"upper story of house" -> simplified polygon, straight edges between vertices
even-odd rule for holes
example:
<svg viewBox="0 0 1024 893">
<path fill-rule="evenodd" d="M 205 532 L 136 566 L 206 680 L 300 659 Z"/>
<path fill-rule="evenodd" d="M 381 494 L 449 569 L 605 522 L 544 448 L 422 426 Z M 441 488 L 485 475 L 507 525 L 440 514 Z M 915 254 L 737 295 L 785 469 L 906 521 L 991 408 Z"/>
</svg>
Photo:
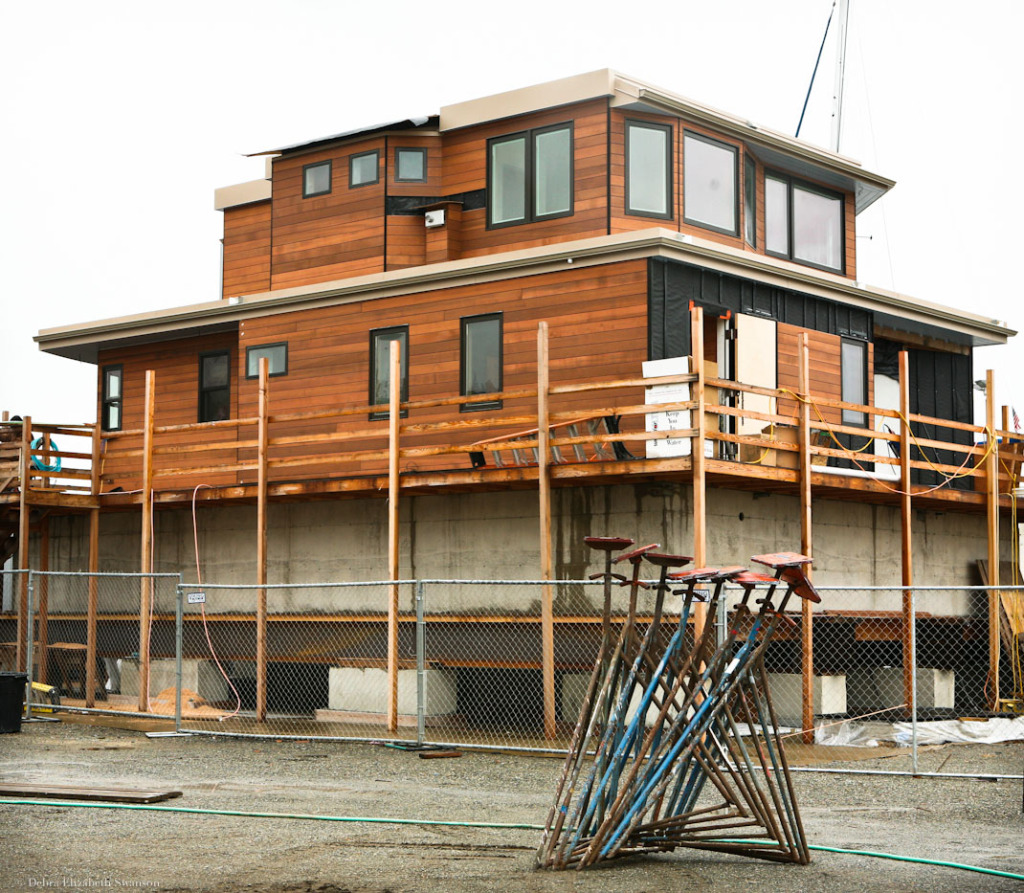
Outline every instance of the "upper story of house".
<svg viewBox="0 0 1024 893">
<path fill-rule="evenodd" d="M 595 72 L 442 108 L 440 114 L 365 128 L 260 153 L 268 156 L 267 178 L 217 190 L 215 204 L 224 214 L 222 298 L 245 296 L 462 259 L 659 227 L 752 255 L 767 256 L 856 281 L 856 215 L 895 184 L 863 169 L 858 163 L 605 69 Z"/>
</svg>

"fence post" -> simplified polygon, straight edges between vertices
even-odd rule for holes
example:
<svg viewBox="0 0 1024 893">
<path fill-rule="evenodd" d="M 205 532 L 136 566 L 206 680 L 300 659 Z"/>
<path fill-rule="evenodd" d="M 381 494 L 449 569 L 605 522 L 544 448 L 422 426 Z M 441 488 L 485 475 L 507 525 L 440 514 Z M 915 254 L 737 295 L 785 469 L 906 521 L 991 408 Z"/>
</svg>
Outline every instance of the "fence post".
<svg viewBox="0 0 1024 893">
<path fill-rule="evenodd" d="M 537 373 L 538 377 L 537 414 L 538 445 L 537 449 L 540 541 L 540 561 L 541 579 L 545 581 L 541 588 L 542 600 L 542 656 L 543 719 L 545 738 L 552 739 L 557 735 L 554 657 L 553 589 L 550 582 L 552 578 L 551 529 L 551 500 L 548 468 L 550 456 L 549 447 L 549 354 L 548 327 L 546 321 L 540 321 L 538 329 L 538 358 Z"/>
<path fill-rule="evenodd" d="M 147 369 L 145 381 L 145 393 L 143 451 L 142 506 L 140 612 L 139 679 L 139 711 L 145 713 L 149 711 L 150 627 L 150 618 L 152 610 L 152 580 L 151 574 L 153 555 L 153 446 L 155 403 L 155 372 Z"/>
<path fill-rule="evenodd" d="M 26 654 L 26 665 L 28 678 L 25 695 L 25 719 L 31 719 L 32 684 L 33 678 L 33 654 L 34 626 L 33 619 L 34 609 L 33 572 L 26 572 L 25 595 L 27 610 L 27 638 L 25 656 Z"/>
<path fill-rule="evenodd" d="M 269 359 L 262 356 L 259 360 L 258 427 L 257 516 L 257 582 L 261 587 L 257 592 L 256 629 L 256 722 L 261 723 L 266 721 L 267 711 L 267 656 L 266 652 L 267 616 L 267 593 L 265 587 L 267 580 L 267 462 L 269 397 L 268 393 Z"/>
<path fill-rule="evenodd" d="M 47 665 L 48 661 L 42 658 L 48 653 L 48 613 L 49 577 L 44 575 L 39 578 L 39 589 L 33 600 L 37 603 L 38 621 L 38 645 L 40 657 L 37 681 L 43 684 L 47 684 Z M 50 533 L 49 517 L 44 516 L 40 521 L 39 558 L 39 570 L 44 572 L 49 571 Z"/>
<path fill-rule="evenodd" d="M 26 638 L 29 621 L 28 608 L 28 593 L 29 579 L 27 574 L 29 561 L 29 529 L 30 511 L 28 503 L 28 492 L 30 484 L 31 468 L 31 416 L 25 416 L 22 423 L 19 512 L 18 566 L 23 572 L 21 579 L 18 619 L 17 646 L 17 664 L 19 671 L 28 671 L 31 675 L 31 668 L 26 662 Z"/>
<path fill-rule="evenodd" d="M 1000 706 L 1000 593 L 998 588 L 1000 579 L 999 517 L 999 488 L 998 439 L 995 433 L 995 411 L 994 374 L 992 370 L 986 370 L 986 439 L 989 450 L 986 466 L 988 489 L 987 500 L 988 574 L 990 587 L 988 592 L 989 653 L 990 675 L 992 683 L 992 709 L 998 711 Z"/>
<path fill-rule="evenodd" d="M 912 590 L 907 588 L 913 585 L 912 522 L 912 498 L 910 428 L 909 415 L 910 409 L 909 356 L 908 351 L 900 351 L 899 356 L 899 396 L 901 419 L 900 454 L 901 544 L 902 610 L 902 648 L 904 695 L 903 701 L 912 711 L 915 697 L 914 667 L 916 663 L 912 609 Z"/>
<path fill-rule="evenodd" d="M 181 733 L 182 682 L 183 626 L 183 601 L 184 595 L 182 585 L 180 581 L 176 586 L 175 648 L 175 731 Z"/>
<path fill-rule="evenodd" d="M 88 599 L 87 605 L 86 656 L 86 707 L 91 708 L 95 706 L 97 646 L 98 582 L 99 509 L 92 509 L 89 516 Z"/>
<path fill-rule="evenodd" d="M 416 650 L 417 672 L 417 744 L 423 745 L 425 741 L 425 638 L 424 598 L 425 584 L 418 580 L 415 586 L 416 620 Z"/>
<path fill-rule="evenodd" d="M 916 688 L 917 680 L 916 651 L 916 613 L 915 594 L 912 589 L 909 594 L 910 638 L 910 654 L 912 659 L 911 672 L 911 698 L 910 702 L 912 730 L 912 770 L 915 777 L 919 772 L 918 761 L 917 720 L 918 716 Z"/>
</svg>

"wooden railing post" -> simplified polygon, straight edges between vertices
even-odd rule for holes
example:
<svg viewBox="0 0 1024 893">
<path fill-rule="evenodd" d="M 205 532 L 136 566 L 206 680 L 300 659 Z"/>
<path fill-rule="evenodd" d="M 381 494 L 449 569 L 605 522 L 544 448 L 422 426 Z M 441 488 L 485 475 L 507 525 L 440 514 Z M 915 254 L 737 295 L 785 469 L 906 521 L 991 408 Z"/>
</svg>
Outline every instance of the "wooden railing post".
<svg viewBox="0 0 1024 893">
<path fill-rule="evenodd" d="M 987 502 L 987 530 L 989 590 L 988 594 L 989 658 L 992 699 L 992 709 L 998 710 L 1000 702 L 1000 595 L 998 587 L 1000 579 L 999 506 L 999 445 L 995 430 L 994 372 L 989 369 L 986 374 L 986 440 L 989 450 L 986 465 L 988 487 Z"/>
<path fill-rule="evenodd" d="M 396 732 L 398 725 L 399 635 L 399 588 L 396 582 L 399 578 L 399 506 L 400 490 L 399 467 L 400 434 L 401 360 L 401 341 L 395 340 L 390 342 L 389 368 L 389 441 L 388 467 L 389 471 L 388 522 L 388 573 L 391 584 L 389 588 L 387 652 L 387 728 L 389 732 Z"/>
<path fill-rule="evenodd" d="M 538 360 L 538 407 L 537 411 L 539 516 L 540 532 L 540 568 L 542 580 L 551 581 L 553 577 L 553 569 L 551 543 L 551 501 L 549 471 L 550 452 L 549 407 L 549 357 L 548 326 L 546 321 L 541 321 L 538 328 L 537 354 Z M 542 672 L 544 727 L 545 737 L 552 740 L 556 735 L 556 707 L 554 657 L 553 589 L 547 581 L 542 587 Z"/>
<path fill-rule="evenodd" d="M 706 463 L 705 456 L 706 430 L 705 407 L 706 402 L 705 387 L 703 322 L 702 307 L 694 306 L 690 314 L 691 338 L 691 372 L 697 376 L 692 385 L 693 391 L 691 398 L 695 405 L 692 426 L 696 433 L 691 441 L 692 492 L 693 498 L 693 554 L 694 568 L 706 567 Z M 694 609 L 694 631 L 695 641 L 702 634 L 707 616 L 707 602 L 697 602 Z"/>
<path fill-rule="evenodd" d="M 140 603 L 139 688 L 139 712 L 149 712 L 150 630 L 150 621 L 152 609 L 152 580 L 151 573 L 153 561 L 153 450 L 155 399 L 155 371 L 147 370 L 145 380 L 145 392 L 143 442 L 141 566 Z"/>
<path fill-rule="evenodd" d="M 810 432 L 810 411 L 809 336 L 805 331 L 799 334 L 798 353 L 798 388 L 802 399 L 798 402 L 799 418 L 799 473 L 801 532 L 801 552 L 808 557 L 813 556 L 813 534 Z M 802 717 L 803 741 L 808 744 L 813 743 L 815 706 L 814 691 L 814 655 L 813 632 L 814 621 L 810 600 L 801 599 L 801 647 Z M 806 573 L 811 576 L 812 572 L 809 566 Z"/>
<path fill-rule="evenodd" d="M 21 453 L 20 462 L 18 568 L 22 570 L 18 617 L 17 644 L 17 662 L 19 670 L 31 674 L 31 668 L 26 668 L 27 658 L 27 637 L 32 634 L 31 620 L 28 616 L 28 583 L 29 545 L 29 512 L 28 491 L 30 486 L 31 472 L 31 439 L 32 421 L 30 416 L 25 416 L 22 422 Z"/>
<path fill-rule="evenodd" d="M 909 355 L 905 350 L 899 353 L 899 394 L 901 418 L 900 441 L 901 539 L 901 580 L 902 584 L 901 627 L 904 702 L 911 715 L 916 708 L 915 674 L 914 669 L 916 660 L 912 610 L 912 594 L 910 588 L 913 584 L 911 448 L 909 415 L 910 408 Z"/>
<path fill-rule="evenodd" d="M 257 490 L 257 584 L 261 587 L 257 590 L 256 629 L 256 720 L 260 723 L 267 721 L 267 592 L 265 588 L 267 581 L 267 536 L 268 440 L 269 396 L 268 392 L 269 362 L 268 357 L 260 357 L 258 374 Z"/>
</svg>

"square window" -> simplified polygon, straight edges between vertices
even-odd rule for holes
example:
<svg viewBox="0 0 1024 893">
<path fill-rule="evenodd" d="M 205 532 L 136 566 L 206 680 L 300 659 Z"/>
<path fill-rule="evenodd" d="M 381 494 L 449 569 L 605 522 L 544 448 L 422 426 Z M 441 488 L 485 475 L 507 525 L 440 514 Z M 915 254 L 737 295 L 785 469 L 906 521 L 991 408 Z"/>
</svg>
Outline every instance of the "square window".
<svg viewBox="0 0 1024 893">
<path fill-rule="evenodd" d="M 502 354 L 502 316 L 500 313 L 465 318 L 461 319 L 461 395 L 466 396 L 499 392 L 503 389 Z M 461 404 L 462 412 L 491 408 L 501 408 L 501 400 L 491 400 Z"/>
<path fill-rule="evenodd" d="M 286 341 L 278 343 L 248 347 L 246 351 L 246 379 L 259 378 L 259 360 L 263 357 L 268 358 L 268 375 L 273 376 L 287 375 L 288 367 L 288 346 Z"/>
<path fill-rule="evenodd" d="M 332 161 L 326 161 L 309 164 L 303 167 L 303 198 L 331 193 Z"/>
<path fill-rule="evenodd" d="M 737 220 L 737 174 L 738 152 L 735 147 L 693 134 L 687 133 L 684 138 L 684 206 L 686 222 L 731 235 L 738 235 Z"/>
<path fill-rule="evenodd" d="M 425 182 L 427 178 L 427 150 L 423 148 L 396 148 L 395 153 L 395 165 L 396 171 L 395 178 L 397 182 Z"/>
<path fill-rule="evenodd" d="M 375 330 L 370 333 L 370 393 L 369 397 L 371 405 L 385 405 L 390 403 L 390 343 L 397 340 L 400 345 L 400 402 L 406 402 L 408 398 L 408 326 L 401 326 Z M 370 420 L 389 419 L 389 410 L 370 412 Z M 403 411 L 400 415 L 404 416 L 408 413 Z"/>
<path fill-rule="evenodd" d="M 102 377 L 103 382 L 102 399 L 101 426 L 103 430 L 112 431 L 122 430 L 122 405 L 123 365 L 112 365 L 103 368 Z"/>
<path fill-rule="evenodd" d="M 374 150 L 350 156 L 350 188 L 378 183 L 379 178 L 379 154 L 378 150 Z"/>
<path fill-rule="evenodd" d="M 227 350 L 220 352 L 201 354 L 199 358 L 199 406 L 198 419 L 199 423 L 229 419 L 230 415 L 230 354 Z"/>
<path fill-rule="evenodd" d="M 663 218 L 671 218 L 671 128 L 666 125 L 635 121 L 627 121 L 625 154 L 626 168 L 626 213 Z"/>
<path fill-rule="evenodd" d="M 571 122 L 496 138 L 488 141 L 488 227 L 497 227 L 571 215 L 573 211 L 573 130 Z"/>
</svg>

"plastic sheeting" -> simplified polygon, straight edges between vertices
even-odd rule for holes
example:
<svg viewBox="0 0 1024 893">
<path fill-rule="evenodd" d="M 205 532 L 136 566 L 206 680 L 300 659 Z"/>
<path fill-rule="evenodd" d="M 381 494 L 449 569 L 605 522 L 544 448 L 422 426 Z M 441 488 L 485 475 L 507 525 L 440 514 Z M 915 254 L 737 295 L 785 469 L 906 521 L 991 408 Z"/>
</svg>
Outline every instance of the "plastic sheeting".
<svg viewBox="0 0 1024 893">
<path fill-rule="evenodd" d="M 916 723 L 918 746 L 952 743 L 980 743 L 989 744 L 1024 740 L 1024 716 L 1016 717 L 997 717 L 984 720 L 949 720 L 922 722 Z M 892 742 L 900 746 L 910 747 L 913 739 L 913 725 L 909 722 L 898 722 L 891 725 L 880 723 L 859 723 L 851 721 L 835 725 L 821 725 L 815 731 L 815 743 L 830 746 L 846 746 L 877 747 L 882 742 Z"/>
</svg>

